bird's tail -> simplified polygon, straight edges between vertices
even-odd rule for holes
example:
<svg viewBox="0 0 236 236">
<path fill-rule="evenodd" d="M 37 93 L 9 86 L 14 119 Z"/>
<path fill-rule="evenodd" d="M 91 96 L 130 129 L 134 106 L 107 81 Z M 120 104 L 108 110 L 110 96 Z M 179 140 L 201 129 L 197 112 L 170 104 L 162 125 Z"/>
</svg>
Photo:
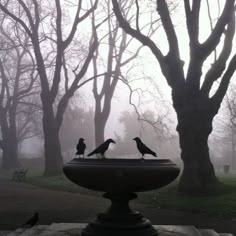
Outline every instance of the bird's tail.
<svg viewBox="0 0 236 236">
<path fill-rule="evenodd" d="M 157 157 L 157 154 L 154 152 L 150 154 L 154 155 L 153 156 Z"/>
<path fill-rule="evenodd" d="M 22 228 L 30 228 L 34 226 L 38 222 L 39 218 L 38 212 L 36 212 L 27 222 L 20 226 Z"/>
<path fill-rule="evenodd" d="M 91 156 L 95 153 L 92 152 L 87 155 L 87 156 Z"/>
</svg>

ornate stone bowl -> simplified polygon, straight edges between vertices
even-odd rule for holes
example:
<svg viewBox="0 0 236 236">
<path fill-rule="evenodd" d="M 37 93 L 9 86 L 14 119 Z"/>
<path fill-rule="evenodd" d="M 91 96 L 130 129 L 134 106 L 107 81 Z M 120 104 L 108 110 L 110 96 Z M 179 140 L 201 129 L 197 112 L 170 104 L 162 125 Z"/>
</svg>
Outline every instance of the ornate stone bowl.
<svg viewBox="0 0 236 236">
<path fill-rule="evenodd" d="M 100 213 L 94 222 L 89 223 L 82 233 L 83 236 L 128 236 L 132 235 L 139 236 L 153 236 L 158 234 L 151 224 L 149 220 L 145 219 L 139 212 L 134 211 L 129 208 L 129 200 L 136 198 L 138 196 L 134 193 L 157 189 L 167 185 L 173 181 L 179 175 L 179 169 L 174 163 L 167 159 L 144 160 L 140 159 L 77 159 L 77 158 L 64 165 L 63 172 L 73 182 L 83 187 L 98 191 L 105 192 L 104 197 L 111 200 L 111 207 L 104 213 Z"/>
</svg>

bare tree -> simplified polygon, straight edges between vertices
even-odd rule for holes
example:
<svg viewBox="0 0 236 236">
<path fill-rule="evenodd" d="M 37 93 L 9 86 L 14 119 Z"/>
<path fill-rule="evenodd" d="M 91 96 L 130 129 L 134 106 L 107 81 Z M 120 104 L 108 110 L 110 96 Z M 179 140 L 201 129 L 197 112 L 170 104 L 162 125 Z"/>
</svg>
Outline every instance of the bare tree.
<svg viewBox="0 0 236 236">
<path fill-rule="evenodd" d="M 215 115 L 217 114 L 224 96 L 227 90 L 231 78 L 236 68 L 236 54 L 230 59 L 235 29 L 235 0 L 227 0 L 222 11 L 214 25 L 212 31 L 204 42 L 200 43 L 199 38 L 199 28 L 201 1 L 197 0 L 191 2 L 188 0 L 184 0 L 184 9 L 186 20 L 186 28 L 188 33 L 190 56 L 187 72 L 184 72 L 184 64 L 180 57 L 180 50 L 176 31 L 168 8 L 167 1 L 161 0 L 157 0 L 155 8 L 162 21 L 165 36 L 169 47 L 165 55 L 155 41 L 145 35 L 138 26 L 141 21 L 138 14 L 139 2 L 136 0 L 136 26 L 130 25 L 125 19 L 122 13 L 122 8 L 117 0 L 112 0 L 114 12 L 119 22 L 121 28 L 127 33 L 149 48 L 159 63 L 162 72 L 172 90 L 172 95 L 173 105 L 176 112 L 178 121 L 177 130 L 179 134 L 181 153 L 181 157 L 184 163 L 184 169 L 179 182 L 179 191 L 189 193 L 199 192 L 204 193 L 214 191 L 219 188 L 219 182 L 215 175 L 214 169 L 209 157 L 208 138 L 212 130 L 212 122 Z M 217 47 L 221 41 L 223 45 L 221 51 L 214 63 L 213 62 L 208 70 L 204 75 L 202 71 L 203 64 Z M 218 87 L 215 92 L 211 95 L 213 83 L 219 79 L 221 79 Z"/>
<path fill-rule="evenodd" d="M 40 136 L 43 137 L 41 124 L 42 116 L 42 108 L 39 97 L 39 87 L 37 87 L 36 94 L 31 94 L 20 101 L 19 102 L 17 113 L 17 140 L 19 145 L 21 145 L 26 139 L 30 139 L 34 137 Z"/>
<path fill-rule="evenodd" d="M 94 132 L 92 132 L 94 129 L 93 117 L 93 113 L 94 113 L 92 109 L 86 110 L 83 108 L 75 104 L 75 105 L 70 104 L 67 108 L 64 117 L 62 126 L 60 130 L 60 138 L 62 147 L 62 151 L 67 154 L 67 158 L 72 159 L 75 155 L 76 149 L 76 145 L 78 142 L 78 138 L 82 137 L 86 140 L 87 150 L 94 146 Z"/>
<path fill-rule="evenodd" d="M 162 158 L 163 154 L 161 146 L 165 145 L 165 148 L 171 140 L 170 135 L 166 140 L 164 134 L 166 129 L 166 125 L 162 118 L 159 123 L 156 119 L 153 111 L 147 109 L 142 115 L 143 117 L 139 119 L 135 109 L 131 112 L 129 111 L 125 111 L 120 115 L 119 122 L 123 127 L 124 131 L 124 135 L 120 136 L 116 134 L 116 140 L 119 140 L 119 145 L 114 147 L 113 151 L 117 156 L 121 155 L 122 156 L 136 156 L 141 157 L 137 151 L 135 142 L 132 139 L 137 136 L 139 136 L 151 147 L 156 151 L 158 156 Z M 169 145 L 168 150 L 165 150 L 165 156 L 170 156 L 171 149 L 174 149 L 172 144 L 171 147 Z M 175 155 L 176 157 L 176 152 Z"/>
<path fill-rule="evenodd" d="M 73 4 L 69 2 L 57 0 L 52 2 L 44 1 L 39 2 L 35 0 L 28 1 L 20 0 L 11 0 L 9 1 L 1 1 L 0 6 L 2 12 L 11 17 L 28 35 L 32 44 L 38 72 L 41 84 L 41 96 L 43 115 L 44 146 L 45 150 L 45 175 L 56 175 L 61 173 L 63 160 L 59 138 L 59 130 L 61 126 L 65 110 L 69 100 L 80 86 L 79 84 L 84 76 L 97 46 L 97 40 L 95 35 L 91 35 L 86 56 L 83 56 L 83 61 L 80 62 L 80 67 L 74 70 L 74 79 L 69 81 L 65 75 L 64 82 L 65 86 L 63 96 L 59 90 L 62 80 L 62 75 L 64 60 L 72 42 L 76 35 L 78 25 L 83 23 L 88 17 L 97 7 L 98 0 L 92 1 L 89 5 L 87 1 L 78 0 L 73 6 L 75 13 L 72 23 L 66 27 L 64 21 L 66 17 L 65 9 L 67 4 Z M 60 92 L 61 98 L 56 97 Z M 64 27 L 68 29 L 63 31 Z M 64 66 L 64 70 L 68 69 Z"/>
<path fill-rule="evenodd" d="M 138 56 L 140 51 L 144 47 L 140 46 L 132 49 L 133 38 L 128 35 L 123 31 L 119 29 L 119 24 L 112 11 L 110 1 L 104 1 L 103 10 L 107 15 L 106 22 L 106 26 L 102 25 L 106 28 L 106 33 L 104 36 L 100 36 L 100 42 L 95 55 L 93 58 L 93 65 L 95 78 L 93 82 L 93 93 L 95 100 L 95 114 L 94 118 L 95 128 L 95 143 L 98 145 L 104 142 L 105 127 L 110 114 L 112 99 L 119 80 L 122 80 L 127 86 L 128 84 L 127 78 L 124 78 L 123 73 Z M 142 25 L 142 29 L 146 30 L 150 37 L 160 27 L 160 19 L 156 19 L 154 24 L 147 24 Z M 121 1 L 124 9 L 123 13 L 128 22 L 132 22 L 133 14 L 130 14 L 130 7 L 135 1 Z M 103 66 L 104 74 L 103 78 L 98 78 L 98 73 Z M 93 12 L 92 20 L 95 25 L 96 18 Z M 101 35 L 97 31 L 96 34 Z M 96 30 L 94 26 L 93 30 Z"/>
<path fill-rule="evenodd" d="M 221 132 L 227 137 L 224 137 L 225 140 L 227 138 L 228 143 L 230 143 L 231 149 L 231 154 L 232 168 L 235 168 L 236 166 L 236 94 L 235 85 L 231 85 L 228 93 L 227 94 L 224 105 L 225 105 L 225 113 L 226 113 L 222 122 L 223 124 L 224 132 Z"/>
<path fill-rule="evenodd" d="M 3 18 L 0 27 L 2 48 L 0 53 L 1 57 L 0 62 L 0 80 L 1 78 L 0 87 L 0 124 L 2 136 L 1 147 L 3 152 L 2 159 L 2 168 L 7 169 L 11 169 L 19 166 L 18 155 L 18 130 L 17 120 L 20 102 L 27 97 L 35 93 L 34 85 L 37 78 L 35 66 L 31 55 L 28 49 L 29 38 L 18 29 L 16 27 L 9 19 Z M 25 131 L 28 127 L 26 124 L 23 130 Z"/>
<path fill-rule="evenodd" d="M 126 74 L 126 77 L 121 76 L 120 80 L 128 87 L 129 91 L 129 104 L 133 107 L 137 117 L 137 122 L 138 120 L 143 127 L 146 123 L 148 126 L 152 127 L 156 134 L 159 139 L 164 139 L 169 140 L 173 138 L 174 136 L 172 132 L 173 130 L 173 126 L 171 129 L 171 125 L 173 122 L 170 118 L 169 106 L 164 100 L 159 98 L 162 97 L 162 96 L 159 90 L 156 86 L 152 86 L 156 89 L 156 93 L 153 92 L 139 87 L 133 89 L 131 85 L 132 81 L 131 79 L 128 79 L 130 75 Z M 158 107 L 159 108 L 155 110 L 157 114 L 155 117 L 153 112 L 150 117 L 150 109 L 148 113 L 147 110 L 142 111 L 142 106 L 141 102 L 142 98 L 145 98 L 147 94 L 151 97 L 151 102 L 149 98 L 148 104 L 149 103 L 154 102 Z M 138 102 L 135 103 L 133 100 L 134 95 L 136 95 Z M 137 81 L 136 77 L 133 81 Z M 147 79 L 150 81 L 151 77 Z"/>
</svg>

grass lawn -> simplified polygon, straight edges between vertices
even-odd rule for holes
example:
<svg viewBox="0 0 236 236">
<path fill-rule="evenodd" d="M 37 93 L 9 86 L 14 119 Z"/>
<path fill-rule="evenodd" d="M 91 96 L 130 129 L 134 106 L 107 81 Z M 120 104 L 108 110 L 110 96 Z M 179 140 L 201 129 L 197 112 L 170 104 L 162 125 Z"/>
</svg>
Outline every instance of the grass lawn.
<svg viewBox="0 0 236 236">
<path fill-rule="evenodd" d="M 226 175 L 218 177 L 222 183 L 226 184 L 231 186 L 230 190 L 224 193 L 213 196 L 201 196 L 195 197 L 191 196 L 186 196 L 177 192 L 177 180 L 168 186 L 161 189 L 138 194 L 139 196 L 138 201 L 152 206 L 165 209 L 186 211 L 198 213 L 221 218 L 236 219 L 236 175 L 231 175 L 227 176 Z M 27 182 L 38 186 L 56 190 L 74 192 L 79 192 L 83 194 L 101 195 L 101 193 L 85 189 L 74 184 L 70 181 L 63 175 L 58 176 L 54 177 L 43 177 L 42 172 L 38 170 L 37 172 L 29 172 L 29 175 L 27 177 Z"/>
<path fill-rule="evenodd" d="M 66 175 L 62 175 L 51 177 L 45 177 L 41 174 L 44 172 L 40 171 L 36 172 L 38 173 L 33 172 L 29 172 L 29 174 L 27 177 L 26 182 L 35 185 L 46 188 L 54 190 L 64 191 L 71 192 L 78 192 L 83 194 L 100 195 L 99 193 L 91 190 L 86 189 L 77 185 L 73 183 L 64 176 Z"/>
<path fill-rule="evenodd" d="M 232 219 L 236 219 L 236 176 L 224 177 L 219 177 L 222 183 L 231 186 L 226 192 L 211 196 L 188 196 L 181 194 L 177 192 L 177 182 L 175 182 L 166 187 L 162 189 L 145 193 L 140 193 L 140 201 L 153 205 L 154 207 L 158 207 L 164 209 L 178 210 L 190 212 L 194 213 L 198 213 L 214 217 Z"/>
<path fill-rule="evenodd" d="M 188 212 L 204 214 L 210 216 L 222 218 L 232 219 L 236 219 L 236 174 L 232 175 L 222 175 L 217 177 L 221 180 L 221 182 L 231 187 L 229 191 L 213 196 L 201 196 L 195 197 L 191 196 L 186 196 L 177 192 L 177 181 L 159 190 L 151 191 L 137 194 L 139 195 L 138 201 L 158 208 L 174 210 L 179 210 Z M 101 193 L 86 189 L 78 186 L 74 184 L 63 175 L 58 176 L 54 177 L 43 177 L 42 175 L 43 171 L 39 169 L 35 170 L 30 169 L 28 173 L 26 178 L 26 182 L 31 184 L 50 189 L 63 191 L 74 192 L 78 192 L 84 194 L 98 195 L 101 196 Z M 0 174 L 10 179 L 11 173 L 5 172 Z"/>
</svg>

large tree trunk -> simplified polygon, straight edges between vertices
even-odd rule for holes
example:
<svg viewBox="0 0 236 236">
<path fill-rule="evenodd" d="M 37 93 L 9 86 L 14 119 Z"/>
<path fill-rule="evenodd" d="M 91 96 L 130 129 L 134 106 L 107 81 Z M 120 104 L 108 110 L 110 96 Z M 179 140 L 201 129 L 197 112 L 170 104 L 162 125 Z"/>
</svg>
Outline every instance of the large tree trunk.
<svg viewBox="0 0 236 236">
<path fill-rule="evenodd" d="M 107 120 L 103 119 L 102 114 L 95 113 L 94 121 L 95 127 L 95 145 L 96 147 L 103 143 L 105 140 L 105 127 Z"/>
<path fill-rule="evenodd" d="M 17 147 L 17 142 L 16 138 L 9 128 L 7 134 L 3 134 L 3 138 L 2 159 L 2 169 L 4 169 L 8 170 L 18 168 L 20 165 L 19 160 L 18 162 Z"/>
<path fill-rule="evenodd" d="M 181 157 L 183 161 L 184 165 L 183 172 L 180 178 L 178 189 L 181 192 L 192 194 L 200 193 L 211 193 L 216 191 L 219 183 L 215 175 L 214 169 L 209 156 L 208 139 L 209 136 L 212 131 L 212 122 L 214 115 L 208 111 L 199 112 L 196 108 L 195 113 L 192 109 L 190 112 L 180 114 L 178 117 L 178 122 L 177 131 L 179 132 L 179 136 L 181 151 Z"/>
<path fill-rule="evenodd" d="M 4 114 L 1 118 L 1 122 L 2 138 L 2 169 L 6 169 L 8 170 L 17 168 L 21 165 L 20 164 L 18 160 L 17 149 L 17 145 L 16 130 L 14 130 L 14 127 L 8 127 L 8 123 Z"/>
<path fill-rule="evenodd" d="M 108 90 L 107 93 L 104 98 L 104 104 L 102 110 L 101 107 L 101 99 L 96 99 L 95 110 L 94 122 L 95 126 L 95 145 L 97 146 L 104 142 L 105 140 L 105 127 L 110 114 L 111 106 L 112 95 L 109 95 L 108 94 Z M 113 94 L 114 90 L 113 88 L 112 94 Z"/>
<path fill-rule="evenodd" d="M 9 144 L 11 145 L 6 145 L 6 148 L 3 149 L 2 156 L 2 169 L 9 170 L 14 169 L 20 167 L 20 164 L 18 160 L 17 152 L 14 146 L 16 146 L 12 143 Z"/>
<path fill-rule="evenodd" d="M 44 108 L 43 115 L 43 122 L 44 138 L 45 158 L 45 166 L 44 175 L 49 176 L 58 175 L 62 173 L 63 159 L 61 152 L 61 147 L 59 137 L 59 131 L 57 127 L 56 122 L 54 118 L 53 107 L 49 104 L 45 105 L 44 103 L 43 110 Z"/>
</svg>

